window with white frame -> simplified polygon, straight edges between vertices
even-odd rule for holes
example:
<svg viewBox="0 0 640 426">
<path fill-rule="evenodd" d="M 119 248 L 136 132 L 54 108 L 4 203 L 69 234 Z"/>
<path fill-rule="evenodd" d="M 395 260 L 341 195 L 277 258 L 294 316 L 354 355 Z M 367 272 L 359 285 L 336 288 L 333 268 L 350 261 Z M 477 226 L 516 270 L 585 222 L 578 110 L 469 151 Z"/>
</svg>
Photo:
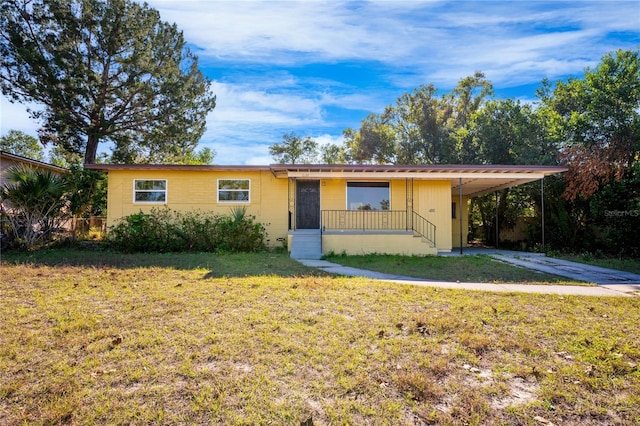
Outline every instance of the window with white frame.
<svg viewBox="0 0 640 426">
<path fill-rule="evenodd" d="M 167 180 L 146 180 L 140 179 L 138 180 L 134 180 L 134 203 L 166 203 L 167 199 Z"/>
<path fill-rule="evenodd" d="M 250 179 L 218 179 L 217 184 L 217 200 L 221 203 L 250 203 Z"/>
<path fill-rule="evenodd" d="M 347 210 L 390 210 L 390 191 L 388 182 L 347 182 Z"/>
</svg>

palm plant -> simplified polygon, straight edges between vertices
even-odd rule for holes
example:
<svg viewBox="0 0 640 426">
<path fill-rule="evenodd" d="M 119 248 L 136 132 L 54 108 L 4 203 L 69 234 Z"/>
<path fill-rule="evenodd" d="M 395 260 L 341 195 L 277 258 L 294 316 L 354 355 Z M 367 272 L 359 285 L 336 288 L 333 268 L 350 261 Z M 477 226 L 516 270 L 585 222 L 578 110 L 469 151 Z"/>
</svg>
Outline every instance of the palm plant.
<svg viewBox="0 0 640 426">
<path fill-rule="evenodd" d="M 4 209 L 14 237 L 28 249 L 32 248 L 39 242 L 49 240 L 53 231 L 61 226 L 68 217 L 66 186 L 65 178 L 51 171 L 22 165 L 9 167 L 5 172 L 8 182 L 0 187 L 0 200 Z"/>
</svg>

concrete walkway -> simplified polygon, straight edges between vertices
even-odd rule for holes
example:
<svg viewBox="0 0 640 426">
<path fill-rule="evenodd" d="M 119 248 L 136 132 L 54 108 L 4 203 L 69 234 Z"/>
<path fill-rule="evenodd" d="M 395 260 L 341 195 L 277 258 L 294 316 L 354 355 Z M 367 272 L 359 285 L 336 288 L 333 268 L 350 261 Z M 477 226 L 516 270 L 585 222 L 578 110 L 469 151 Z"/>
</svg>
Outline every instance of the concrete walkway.
<svg viewBox="0 0 640 426">
<path fill-rule="evenodd" d="M 477 254 L 486 254 L 505 262 L 539 271 L 597 284 L 598 286 L 540 285 L 530 284 L 503 284 L 460 282 L 445 282 L 415 278 L 366 270 L 344 266 L 323 260 L 304 259 L 297 260 L 307 266 L 317 268 L 332 274 L 347 276 L 362 277 L 405 284 L 455 289 L 507 292 L 519 292 L 549 294 L 593 296 L 629 296 L 640 295 L 640 275 L 575 263 L 547 257 L 543 254 L 481 249 L 465 249 L 464 254 L 472 255 Z M 447 253 L 448 256 L 455 256 L 457 253 Z"/>
</svg>

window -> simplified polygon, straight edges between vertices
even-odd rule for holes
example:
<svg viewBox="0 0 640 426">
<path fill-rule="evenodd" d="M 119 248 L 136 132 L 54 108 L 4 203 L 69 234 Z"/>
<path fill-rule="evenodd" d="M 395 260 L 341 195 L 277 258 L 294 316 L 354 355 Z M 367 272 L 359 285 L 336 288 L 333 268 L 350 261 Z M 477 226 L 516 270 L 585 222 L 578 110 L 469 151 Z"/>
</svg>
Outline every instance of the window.
<svg viewBox="0 0 640 426">
<path fill-rule="evenodd" d="M 250 179 L 218 179 L 217 186 L 218 202 L 225 203 L 225 202 L 232 203 L 250 203 Z"/>
<path fill-rule="evenodd" d="M 167 180 L 134 180 L 134 203 L 166 203 L 167 197 Z"/>
<path fill-rule="evenodd" d="M 390 191 L 388 182 L 347 182 L 347 210 L 390 210 Z"/>
<path fill-rule="evenodd" d="M 452 219 L 456 219 L 456 203 L 454 202 L 453 201 L 451 205 L 452 213 Z"/>
</svg>

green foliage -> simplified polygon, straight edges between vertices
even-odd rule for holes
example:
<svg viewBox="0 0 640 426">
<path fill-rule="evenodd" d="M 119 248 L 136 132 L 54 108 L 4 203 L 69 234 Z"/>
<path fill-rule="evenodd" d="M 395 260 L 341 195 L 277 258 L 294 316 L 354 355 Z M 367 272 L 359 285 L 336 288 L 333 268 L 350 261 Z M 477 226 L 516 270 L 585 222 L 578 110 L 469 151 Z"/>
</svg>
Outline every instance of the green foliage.
<svg viewBox="0 0 640 426">
<path fill-rule="evenodd" d="M 68 151 L 64 146 L 60 145 L 53 145 L 49 152 L 49 162 L 57 166 L 70 169 L 74 167 L 80 167 L 83 163 L 84 157 L 80 153 L 76 152 Z"/>
<path fill-rule="evenodd" d="M 54 232 L 61 228 L 63 222 L 69 217 L 66 182 L 65 177 L 54 173 L 50 170 L 21 165 L 17 165 L 9 168 L 5 171 L 8 182 L 0 187 L 0 201 L 4 206 L 6 218 L 9 222 L 12 234 L 18 244 L 27 249 L 31 249 L 51 239 Z"/>
<path fill-rule="evenodd" d="M 113 246 L 117 249 L 126 252 L 160 252 L 181 251 L 187 248 L 186 241 L 178 230 L 176 219 L 169 209 L 154 209 L 148 214 L 141 212 L 124 217 L 120 221 L 117 225 L 112 228 L 108 234 L 108 239 Z"/>
<path fill-rule="evenodd" d="M 11 130 L 5 135 L 0 138 L 0 151 L 3 151 L 35 160 L 44 161 L 44 151 L 36 138 L 18 130 Z"/>
<path fill-rule="evenodd" d="M 485 163 L 479 156 L 477 145 L 470 128 L 474 114 L 482 108 L 487 98 L 493 94 L 492 86 L 482 73 L 478 72 L 460 80 L 455 88 L 449 93 L 440 95 L 438 89 L 431 84 L 420 86 L 413 91 L 400 96 L 394 104 L 386 107 L 383 114 L 369 114 L 362 122 L 359 131 L 348 129 L 345 133 L 345 149 L 350 152 L 344 156 L 358 163 L 401 164 Z"/>
<path fill-rule="evenodd" d="M 65 176 L 65 181 L 68 192 L 69 209 L 74 217 L 78 217 L 101 216 L 106 214 L 107 198 L 107 178 L 105 174 L 97 171 L 89 170 L 77 165 L 70 167 L 70 173 Z"/>
<path fill-rule="evenodd" d="M 148 213 L 141 212 L 124 217 L 113 227 L 108 231 L 108 240 L 115 249 L 125 252 L 175 252 L 191 250 L 195 251 L 222 252 L 251 252 L 263 249 L 266 232 L 262 224 L 255 222 L 255 217 L 246 214 L 246 208 L 233 208 L 229 215 L 216 215 L 200 212 L 176 212 L 166 208 L 159 209 L 155 208 Z"/>
<path fill-rule="evenodd" d="M 217 250 L 221 251 L 230 252 L 255 251 L 260 249 L 264 246 L 265 230 L 264 226 L 255 222 L 253 217 L 246 215 L 246 207 L 237 207 L 231 210 L 231 214 L 219 217 L 216 229 L 219 237 L 217 241 Z"/>
<path fill-rule="evenodd" d="M 198 151 L 186 153 L 182 159 L 176 162 L 180 164 L 205 165 L 213 164 L 214 159 L 217 151 L 211 149 L 207 147 L 205 147 Z"/>
<path fill-rule="evenodd" d="M 604 185 L 589 201 L 589 208 L 592 215 L 592 222 L 603 233 L 602 244 L 605 251 L 616 255 L 634 258 L 640 257 L 640 205 L 640 162 L 636 162 L 633 166 L 628 169 L 625 179 L 615 180 Z"/>
<path fill-rule="evenodd" d="M 332 143 L 320 146 L 320 155 L 322 164 L 338 164 L 347 162 L 344 157 L 344 150 L 342 146 Z"/>
<path fill-rule="evenodd" d="M 317 142 L 307 136 L 301 137 L 292 132 L 283 135 L 283 142 L 279 144 L 274 144 L 269 147 L 269 152 L 273 157 L 275 161 L 281 164 L 314 163 L 318 157 L 318 146 Z"/>
<path fill-rule="evenodd" d="M 538 113 L 547 136 L 558 146 L 561 159 L 570 168 L 560 188 L 553 188 L 553 194 L 547 198 L 549 225 L 552 232 L 546 232 L 555 241 L 553 247 L 570 251 L 604 251 L 611 254 L 636 257 L 640 252 L 638 221 L 640 214 L 640 186 L 638 178 L 640 167 L 640 51 L 618 51 L 606 54 L 595 69 L 586 69 L 584 78 L 558 82 L 553 87 L 549 81 L 544 81 L 538 95 L 541 101 Z"/>
<path fill-rule="evenodd" d="M 637 162 L 640 149 L 640 51 L 619 50 L 604 56 L 600 64 L 594 69 L 585 69 L 585 78 L 579 79 L 572 78 L 565 82 L 557 82 L 553 90 L 547 82 L 541 91 L 542 109 L 546 111 L 547 116 L 552 118 L 554 133 L 562 142 L 561 151 L 564 162 L 569 166 L 568 181 L 565 197 L 572 200 L 579 197 L 590 198 L 604 184 L 612 180 L 619 180 L 625 177 L 627 169 Z"/>
<path fill-rule="evenodd" d="M 101 173 L 84 169 L 80 166 L 72 166 L 69 172 L 61 175 L 45 169 L 21 165 L 7 168 L 7 182 L 0 189 L 0 200 L 6 202 L 3 220 L 8 220 L 10 224 L 12 239 L 28 250 L 53 239 L 55 233 L 62 230 L 64 222 L 72 217 L 85 217 L 105 215 L 106 211 L 106 176 Z"/>
<path fill-rule="evenodd" d="M 585 70 L 584 78 L 573 78 L 553 84 L 545 79 L 538 91 L 539 102 L 533 105 L 523 104 L 515 99 L 495 100 L 491 84 L 481 72 L 463 78 L 451 92 L 442 94 L 432 85 L 423 85 L 401 96 L 381 114 L 368 114 L 358 130 L 344 130 L 344 145 L 341 158 L 348 162 L 384 164 L 497 164 L 568 165 L 570 170 L 565 177 L 546 177 L 545 202 L 545 248 L 585 251 L 601 250 L 618 255 L 637 256 L 639 252 L 638 220 L 640 201 L 638 182 L 640 158 L 640 51 L 619 50 L 605 55 L 596 68 Z M 537 217 L 528 230 L 530 247 L 540 243 L 542 204 L 539 183 L 500 192 L 497 207 L 494 194 L 472 198 L 471 232 L 481 225 L 485 232 L 485 242 L 495 243 L 495 217 L 497 212 L 500 229 L 511 227 L 518 216 L 535 213 Z"/>
<path fill-rule="evenodd" d="M 0 89 L 11 101 L 38 104 L 43 108 L 31 112 L 32 117 L 42 123 L 41 140 L 63 148 L 67 152 L 83 155 L 85 163 L 95 163 L 99 143 L 107 141 L 114 144 L 114 156 L 124 158 L 148 158 L 153 162 L 172 161 L 192 152 L 205 129 L 206 114 L 215 107 L 215 97 L 209 93 L 210 81 L 199 71 L 197 57 L 188 50 L 183 35 L 176 26 L 162 21 L 157 11 L 146 4 L 127 0 L 10 0 L 0 3 Z"/>
<path fill-rule="evenodd" d="M 394 151 L 395 149 L 393 128 L 385 123 L 380 115 L 371 113 L 361 122 L 361 126 L 359 130 L 348 129 L 343 132 L 345 137 L 345 148 L 347 152 L 347 156 L 356 163 L 364 163 L 389 164 L 394 162 L 395 155 Z"/>
</svg>

